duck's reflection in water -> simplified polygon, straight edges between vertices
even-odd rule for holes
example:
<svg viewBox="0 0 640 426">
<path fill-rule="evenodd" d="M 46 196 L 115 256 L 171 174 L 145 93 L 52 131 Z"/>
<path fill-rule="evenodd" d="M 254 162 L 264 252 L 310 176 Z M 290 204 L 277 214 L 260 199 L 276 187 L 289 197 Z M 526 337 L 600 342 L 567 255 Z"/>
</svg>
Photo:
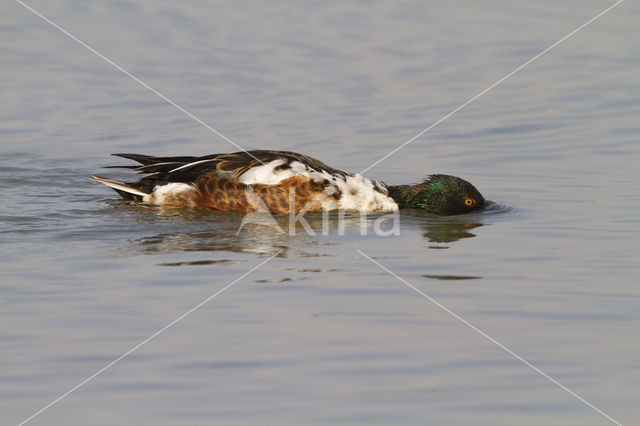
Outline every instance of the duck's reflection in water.
<svg viewBox="0 0 640 426">
<path fill-rule="evenodd" d="M 127 252 L 148 253 L 210 251 L 242 252 L 269 255 L 278 253 L 278 257 L 311 257 L 336 255 L 326 246 L 342 244 L 342 235 L 353 237 L 359 235 L 365 238 L 376 234 L 376 229 L 385 231 L 382 237 L 391 239 L 402 238 L 402 234 L 420 232 L 429 242 L 436 243 L 429 248 L 446 248 L 445 244 L 477 236 L 470 231 L 483 225 L 483 213 L 446 217 L 438 217 L 411 210 L 403 211 L 398 215 L 371 214 L 364 216 L 356 212 L 321 214 L 308 214 L 291 226 L 289 216 L 267 216 L 264 221 L 254 219 L 247 221 L 244 215 L 237 213 L 138 206 L 139 217 L 138 224 L 143 224 L 142 235 L 130 241 Z M 390 232 L 394 219 L 399 222 L 399 233 Z M 143 232 L 152 229 L 157 233 Z"/>
<path fill-rule="evenodd" d="M 457 241 L 464 238 L 469 238 L 476 237 L 476 234 L 468 231 L 483 226 L 481 223 L 465 222 L 449 222 L 447 223 L 432 223 L 425 225 L 427 232 L 423 233 L 423 235 L 429 242 L 440 243 L 449 243 Z"/>
<path fill-rule="evenodd" d="M 469 231 L 483 226 L 481 214 L 475 214 L 445 217 L 438 217 L 429 215 L 425 215 L 421 212 L 413 211 L 404 212 L 404 216 L 403 230 L 420 229 L 424 238 L 432 243 L 446 244 L 455 242 L 462 239 L 476 237 L 475 233 Z M 442 246 L 433 246 L 429 248 L 447 248 Z"/>
<path fill-rule="evenodd" d="M 415 228 L 419 227 L 424 230 L 423 237 L 432 243 L 445 244 L 456 242 L 462 239 L 476 237 L 476 233 L 470 231 L 482 226 L 495 215 L 501 215 L 513 212 L 513 209 L 501 203 L 491 201 L 487 200 L 486 206 L 484 210 L 475 213 L 455 216 L 437 216 L 425 215 L 422 211 L 408 210 L 403 213 L 410 227 Z M 447 245 L 433 245 L 428 248 L 447 248 Z"/>
<path fill-rule="evenodd" d="M 326 246 L 341 244 L 340 239 L 332 237 L 360 232 L 363 226 L 361 216 L 356 213 L 321 215 L 323 214 L 310 214 L 290 226 L 290 216 L 267 216 L 264 221 L 253 219 L 248 223 L 242 214 L 233 213 L 147 207 L 144 221 L 158 229 L 158 221 L 162 222 L 161 227 L 163 232 L 132 239 L 127 250 L 145 254 L 174 252 L 209 251 L 243 252 L 270 255 L 278 253 L 277 257 L 303 257 L 334 256 Z M 377 215 L 368 215 L 365 224 L 372 229 L 371 223 Z"/>
</svg>

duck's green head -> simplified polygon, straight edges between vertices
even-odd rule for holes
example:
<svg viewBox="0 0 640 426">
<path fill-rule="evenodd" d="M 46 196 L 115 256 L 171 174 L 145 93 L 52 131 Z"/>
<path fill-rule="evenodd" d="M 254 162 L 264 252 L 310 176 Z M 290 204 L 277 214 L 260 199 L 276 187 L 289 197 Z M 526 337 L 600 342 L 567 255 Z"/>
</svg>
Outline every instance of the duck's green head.
<svg viewBox="0 0 640 426">
<path fill-rule="evenodd" d="M 436 174 L 429 176 L 424 182 L 414 185 L 405 185 L 388 187 L 390 196 L 394 199 L 400 208 L 413 208 L 422 209 L 436 215 L 453 215 L 473 212 L 482 209 L 486 200 L 472 184 L 458 177 L 447 175 Z"/>
</svg>

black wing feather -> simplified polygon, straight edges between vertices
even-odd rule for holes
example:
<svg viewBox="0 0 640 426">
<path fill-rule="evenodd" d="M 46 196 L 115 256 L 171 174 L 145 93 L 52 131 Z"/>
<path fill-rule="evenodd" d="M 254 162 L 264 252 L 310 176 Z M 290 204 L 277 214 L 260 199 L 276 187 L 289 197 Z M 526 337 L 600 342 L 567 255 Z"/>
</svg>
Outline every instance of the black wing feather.
<svg viewBox="0 0 640 426">
<path fill-rule="evenodd" d="M 286 163 L 279 167 L 286 168 L 288 164 L 295 161 L 303 163 L 312 170 L 321 171 L 336 175 L 347 175 L 347 173 L 329 166 L 320 161 L 302 154 L 288 151 L 254 150 L 223 154 L 213 154 L 201 157 L 189 156 L 161 157 L 137 154 L 123 153 L 116 153 L 112 155 L 132 160 L 138 162 L 142 166 L 109 166 L 128 168 L 148 175 L 135 182 L 128 182 L 127 185 L 146 193 L 152 192 L 155 186 L 174 182 L 193 183 L 204 174 L 213 173 L 235 180 L 248 170 L 252 168 L 261 166 L 277 159 L 285 159 Z"/>
</svg>

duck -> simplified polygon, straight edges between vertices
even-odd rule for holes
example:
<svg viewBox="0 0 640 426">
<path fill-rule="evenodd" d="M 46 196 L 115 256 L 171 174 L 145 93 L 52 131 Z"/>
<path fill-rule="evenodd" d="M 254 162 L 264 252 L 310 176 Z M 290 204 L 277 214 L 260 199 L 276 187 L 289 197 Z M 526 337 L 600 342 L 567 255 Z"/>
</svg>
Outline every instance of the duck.
<svg viewBox="0 0 640 426">
<path fill-rule="evenodd" d="M 417 184 L 391 185 L 369 179 L 357 173 L 350 173 L 331 167 L 316 159 L 296 152 L 268 150 L 253 150 L 202 156 L 153 156 L 137 154 L 117 153 L 111 155 L 135 161 L 139 164 L 123 166 L 109 166 L 109 168 L 126 168 L 144 175 L 135 182 L 126 182 L 97 175 L 91 175 L 93 179 L 113 189 L 125 200 L 160 206 L 194 208 L 242 212 L 265 211 L 275 215 L 338 210 L 354 210 L 362 213 L 395 211 L 401 209 L 418 209 L 434 215 L 455 215 L 480 211 L 485 205 L 485 198 L 472 184 L 459 177 L 443 174 L 431 174 Z"/>
</svg>

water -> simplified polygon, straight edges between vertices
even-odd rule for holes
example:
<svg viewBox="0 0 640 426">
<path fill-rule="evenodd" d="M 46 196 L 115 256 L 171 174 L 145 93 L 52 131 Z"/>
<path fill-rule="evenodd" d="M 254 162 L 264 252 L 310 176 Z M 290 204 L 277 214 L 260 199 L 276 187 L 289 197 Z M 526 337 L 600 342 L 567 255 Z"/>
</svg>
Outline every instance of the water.
<svg viewBox="0 0 640 426">
<path fill-rule="evenodd" d="M 639 4 L 627 1 L 366 173 L 391 184 L 415 182 L 428 173 L 445 172 L 471 180 L 494 205 L 486 212 L 462 217 L 436 218 L 409 211 L 400 214 L 400 236 L 360 235 L 360 217 L 349 216 L 342 237 L 333 225 L 328 235 L 279 236 L 253 227 L 236 236 L 240 215 L 158 209 L 127 203 L 87 176 L 119 160 L 107 156 L 113 152 L 197 155 L 238 150 L 12 0 L 0 5 L 1 178 L 0 420 L 16 425 L 275 253 L 274 258 L 32 420 L 28 424 L 238 424 L 521 424 L 596 425 L 613 423 L 361 255 L 361 251 L 623 424 L 637 421 L 640 392 L 639 334 L 639 178 L 640 50 L 637 43 Z M 243 147 L 300 151 L 346 171 L 362 170 L 609 6 L 610 2 L 512 4 L 508 2 L 299 3 L 171 2 L 89 2 L 32 0 L 30 5 Z"/>
</svg>

